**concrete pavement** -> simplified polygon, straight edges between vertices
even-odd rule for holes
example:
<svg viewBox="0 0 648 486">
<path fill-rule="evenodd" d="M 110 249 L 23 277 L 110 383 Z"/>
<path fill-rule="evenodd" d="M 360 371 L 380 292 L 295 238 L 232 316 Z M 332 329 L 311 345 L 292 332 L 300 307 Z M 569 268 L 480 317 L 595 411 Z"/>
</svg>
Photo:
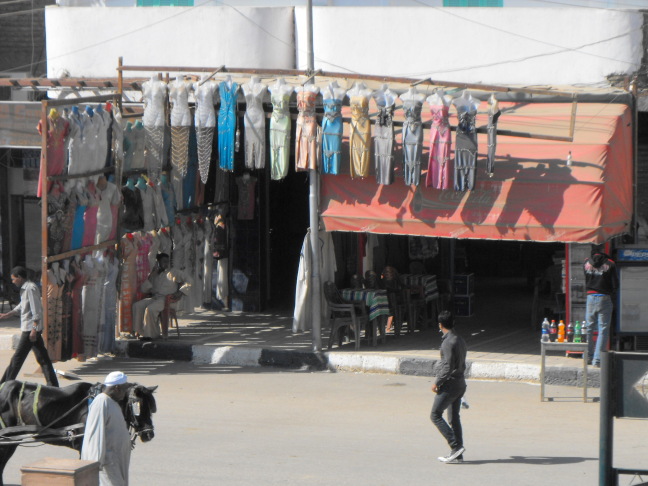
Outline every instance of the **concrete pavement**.
<svg viewBox="0 0 648 486">
<path fill-rule="evenodd" d="M 188 361 L 198 364 L 212 364 L 249 367 L 270 366 L 295 369 L 302 368 L 315 370 L 326 369 L 343 371 L 384 373 L 433 377 L 435 364 L 439 358 L 440 333 L 434 328 L 398 336 L 387 334 L 386 343 L 373 347 L 365 340 L 357 351 L 353 341 L 327 351 L 328 329 L 324 328 L 322 334 L 324 352 L 312 353 L 311 332 L 291 333 L 292 318 L 284 313 L 267 313 L 249 314 L 202 310 L 179 318 L 180 337 L 172 327 L 167 341 L 142 342 L 131 339 L 118 340 L 116 355 L 137 358 Z M 523 328 L 504 330 L 482 319 L 472 318 L 457 318 L 457 328 L 467 341 L 469 352 L 467 377 L 474 379 L 500 380 L 538 383 L 540 374 L 540 354 L 539 333 Z M 579 386 L 582 382 L 582 360 L 553 354 L 547 357 L 546 383 L 550 384 Z M 19 323 L 15 320 L 0 322 L 0 349 L 10 350 L 19 336 Z M 589 367 L 588 382 L 591 387 L 599 387 L 599 370 Z"/>
</svg>

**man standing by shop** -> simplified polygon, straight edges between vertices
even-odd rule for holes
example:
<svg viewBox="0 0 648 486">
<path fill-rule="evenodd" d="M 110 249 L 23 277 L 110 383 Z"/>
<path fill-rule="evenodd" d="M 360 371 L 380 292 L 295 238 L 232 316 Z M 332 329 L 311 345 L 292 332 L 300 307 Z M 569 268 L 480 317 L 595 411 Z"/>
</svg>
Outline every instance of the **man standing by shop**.
<svg viewBox="0 0 648 486">
<path fill-rule="evenodd" d="M 454 316 L 448 311 L 442 311 L 438 318 L 440 331 L 443 335 L 440 351 L 441 355 L 441 360 L 438 366 L 436 382 L 432 386 L 432 391 L 437 394 L 434 401 L 431 413 L 431 420 L 446 440 L 451 450 L 449 455 L 437 458 L 442 462 L 449 464 L 463 462 L 464 445 L 460 416 L 461 400 L 466 390 L 465 374 L 467 349 L 464 340 L 454 332 Z M 446 409 L 450 426 L 443 418 L 443 413 Z"/>
<path fill-rule="evenodd" d="M 58 387 L 58 381 L 42 337 L 43 326 L 42 321 L 43 312 L 40 292 L 35 283 L 28 280 L 26 268 L 18 266 L 11 270 L 11 282 L 20 289 L 20 303 L 11 311 L 0 315 L 0 320 L 16 315 L 20 316 L 21 326 L 21 337 L 9 365 L 1 378 L 0 383 L 16 378 L 30 350 L 33 350 L 37 361 L 40 365 L 48 385 Z"/>
<path fill-rule="evenodd" d="M 600 367 L 601 352 L 608 349 L 609 331 L 613 308 L 612 296 L 616 293 L 618 286 L 618 277 L 615 263 L 602 251 L 593 246 L 591 255 L 584 263 L 584 270 L 587 295 L 586 306 L 586 313 L 588 344 L 589 364 Z M 594 329 L 598 329 L 598 337 L 595 345 L 593 338 Z"/>
</svg>

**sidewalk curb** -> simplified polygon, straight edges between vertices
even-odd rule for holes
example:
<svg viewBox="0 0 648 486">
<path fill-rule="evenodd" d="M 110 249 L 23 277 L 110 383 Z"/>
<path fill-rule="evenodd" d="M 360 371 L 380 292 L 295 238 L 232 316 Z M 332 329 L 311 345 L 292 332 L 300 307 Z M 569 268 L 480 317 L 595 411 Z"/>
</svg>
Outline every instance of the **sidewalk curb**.
<svg viewBox="0 0 648 486">
<path fill-rule="evenodd" d="M 198 345 L 164 342 L 121 341 L 117 343 L 118 347 L 117 354 L 128 357 L 190 361 L 196 364 L 217 364 L 227 366 L 272 367 L 318 371 L 326 370 L 335 371 L 379 373 L 434 377 L 437 360 L 433 358 L 386 356 L 373 353 L 325 352 L 320 353 L 234 346 Z M 501 362 L 475 361 L 469 360 L 467 364 L 466 377 L 470 379 L 539 383 L 540 365 Z M 580 366 L 561 367 L 557 366 L 548 366 L 545 370 L 545 381 L 547 385 L 581 386 L 583 372 Z M 596 388 L 600 387 L 600 371 L 595 368 L 588 368 L 588 387 Z"/>
</svg>

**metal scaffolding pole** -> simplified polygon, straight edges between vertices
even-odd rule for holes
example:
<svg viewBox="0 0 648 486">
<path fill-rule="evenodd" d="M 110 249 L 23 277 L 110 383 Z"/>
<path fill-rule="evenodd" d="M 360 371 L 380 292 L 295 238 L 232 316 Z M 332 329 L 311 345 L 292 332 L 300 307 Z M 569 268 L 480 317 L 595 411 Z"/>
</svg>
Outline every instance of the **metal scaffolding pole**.
<svg viewBox="0 0 648 486">
<path fill-rule="evenodd" d="M 309 170 L 309 213 L 310 231 L 312 254 L 312 273 L 311 277 L 312 293 L 312 348 L 314 352 L 320 352 L 322 348 L 321 337 L 321 297 L 320 264 L 319 221 L 319 180 L 317 168 Z M 314 70 L 313 29 L 312 0 L 308 0 L 307 5 L 307 65 L 308 75 L 312 77 Z M 312 78 L 307 82 L 312 83 Z"/>
</svg>

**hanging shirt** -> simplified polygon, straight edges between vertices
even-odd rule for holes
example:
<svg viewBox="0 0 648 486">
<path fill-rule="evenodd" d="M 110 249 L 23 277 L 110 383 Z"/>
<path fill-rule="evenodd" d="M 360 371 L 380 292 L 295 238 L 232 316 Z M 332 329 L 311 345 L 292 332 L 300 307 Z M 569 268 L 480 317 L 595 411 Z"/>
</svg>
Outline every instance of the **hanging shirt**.
<svg viewBox="0 0 648 486">
<path fill-rule="evenodd" d="M 93 401 L 90 406 L 86 423 L 81 455 L 82 460 L 98 461 L 100 465 L 100 486 L 128 486 L 128 475 L 131 451 L 130 436 L 124 416 L 118 403 L 102 392 Z"/>
</svg>

